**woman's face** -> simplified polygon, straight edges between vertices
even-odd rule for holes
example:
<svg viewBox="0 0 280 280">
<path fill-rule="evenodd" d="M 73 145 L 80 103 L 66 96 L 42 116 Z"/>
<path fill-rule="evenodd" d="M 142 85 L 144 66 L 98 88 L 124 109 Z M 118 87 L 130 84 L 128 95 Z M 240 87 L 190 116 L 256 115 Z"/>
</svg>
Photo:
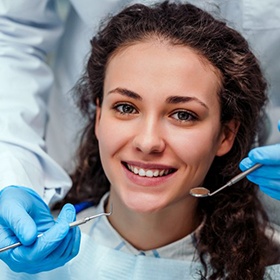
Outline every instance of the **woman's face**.
<svg viewBox="0 0 280 280">
<path fill-rule="evenodd" d="M 130 210 L 146 213 L 158 211 L 167 207 L 178 207 L 192 204 L 197 200 L 189 195 L 190 189 L 201 185 L 208 170 L 215 156 L 221 156 L 230 150 L 234 137 L 220 125 L 220 108 L 218 95 L 220 80 L 214 68 L 188 47 L 180 46 L 173 46 L 164 42 L 151 41 L 134 44 L 119 51 L 110 59 L 106 72 L 104 87 L 104 99 L 101 107 L 97 107 L 96 133 L 99 143 L 101 160 L 106 174 L 111 184 L 111 197 Z"/>
</svg>

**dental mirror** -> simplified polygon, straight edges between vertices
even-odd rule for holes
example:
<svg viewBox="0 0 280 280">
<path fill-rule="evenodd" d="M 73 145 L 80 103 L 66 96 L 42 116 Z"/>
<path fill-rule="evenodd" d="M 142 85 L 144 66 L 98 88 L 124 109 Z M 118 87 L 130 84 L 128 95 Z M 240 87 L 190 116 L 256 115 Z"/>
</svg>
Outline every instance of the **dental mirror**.
<svg viewBox="0 0 280 280">
<path fill-rule="evenodd" d="M 257 164 L 255 165 L 243 172 L 239 174 L 234 177 L 228 182 L 224 185 L 218 189 L 211 193 L 210 190 L 207 189 L 203 187 L 200 187 L 194 188 L 190 190 L 190 194 L 195 197 L 200 198 L 205 197 L 212 196 L 224 189 L 236 183 L 258 168 L 263 164 Z"/>
</svg>

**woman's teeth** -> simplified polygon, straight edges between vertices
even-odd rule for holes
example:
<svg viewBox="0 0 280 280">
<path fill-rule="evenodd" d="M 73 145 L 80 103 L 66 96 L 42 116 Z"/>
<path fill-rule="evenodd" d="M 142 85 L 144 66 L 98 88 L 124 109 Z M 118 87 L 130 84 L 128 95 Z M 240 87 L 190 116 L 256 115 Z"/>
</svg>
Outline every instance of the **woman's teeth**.
<svg viewBox="0 0 280 280">
<path fill-rule="evenodd" d="M 160 169 L 162 170 L 156 169 L 152 170 L 148 169 L 145 169 L 137 167 L 127 164 L 128 169 L 133 172 L 133 173 L 142 177 L 160 177 L 168 174 L 172 171 L 169 169 Z"/>
</svg>

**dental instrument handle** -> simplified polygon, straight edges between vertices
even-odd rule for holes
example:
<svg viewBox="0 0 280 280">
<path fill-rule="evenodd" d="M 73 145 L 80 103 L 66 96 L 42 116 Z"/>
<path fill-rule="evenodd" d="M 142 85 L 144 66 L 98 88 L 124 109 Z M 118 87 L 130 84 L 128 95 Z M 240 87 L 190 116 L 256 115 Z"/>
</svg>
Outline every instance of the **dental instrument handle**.
<svg viewBox="0 0 280 280">
<path fill-rule="evenodd" d="M 255 170 L 262 166 L 263 165 L 259 163 L 257 164 L 256 164 L 250 168 L 243 172 L 242 172 L 234 177 L 223 186 L 215 191 L 211 193 L 208 194 L 208 196 L 212 196 L 219 192 L 227 187 L 231 186 L 244 178 L 249 174 Z"/>
<path fill-rule="evenodd" d="M 259 163 L 257 164 L 256 164 L 250 168 L 243 172 L 237 175 L 231 179 L 228 183 L 229 185 L 227 186 L 230 186 L 236 183 L 245 177 L 252 172 L 258 168 L 262 166 L 263 165 Z"/>
<path fill-rule="evenodd" d="M 106 213 L 107 212 L 97 214 L 92 216 L 86 217 L 82 219 L 69 223 L 69 227 L 72 228 L 86 223 L 91 220 L 101 216 L 108 216 L 112 214 L 112 204 L 111 207 L 110 212 Z M 22 245 L 21 241 L 16 243 L 12 244 L 2 248 L 0 248 L 0 253 L 10 249 L 13 249 Z M 43 233 L 41 233 L 37 235 L 37 238 L 39 238 L 43 236 Z"/>
<path fill-rule="evenodd" d="M 112 212 L 111 211 L 108 213 L 100 213 L 93 216 L 90 216 L 83 219 L 79 220 L 69 223 L 69 227 L 72 228 L 86 223 L 91 220 L 101 216 L 107 216 L 111 215 Z"/>
</svg>

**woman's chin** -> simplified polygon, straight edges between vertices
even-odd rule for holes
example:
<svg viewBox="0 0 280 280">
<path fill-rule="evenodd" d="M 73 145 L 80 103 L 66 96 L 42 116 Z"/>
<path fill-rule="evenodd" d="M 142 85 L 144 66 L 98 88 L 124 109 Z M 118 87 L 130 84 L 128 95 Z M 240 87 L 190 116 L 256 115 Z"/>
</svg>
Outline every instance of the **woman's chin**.
<svg viewBox="0 0 280 280">
<path fill-rule="evenodd" d="M 125 202 L 126 207 L 132 211 L 135 212 L 144 214 L 155 213 L 161 210 L 166 207 L 166 203 L 160 201 L 159 198 L 152 199 L 149 197 L 148 199 L 147 197 L 145 198 L 139 199 L 135 197 L 133 200 L 133 198 L 126 201 Z"/>
</svg>

